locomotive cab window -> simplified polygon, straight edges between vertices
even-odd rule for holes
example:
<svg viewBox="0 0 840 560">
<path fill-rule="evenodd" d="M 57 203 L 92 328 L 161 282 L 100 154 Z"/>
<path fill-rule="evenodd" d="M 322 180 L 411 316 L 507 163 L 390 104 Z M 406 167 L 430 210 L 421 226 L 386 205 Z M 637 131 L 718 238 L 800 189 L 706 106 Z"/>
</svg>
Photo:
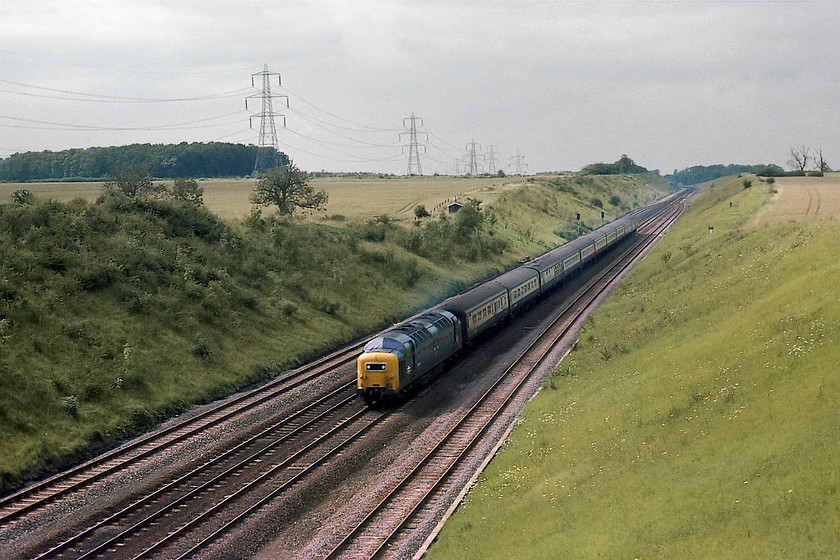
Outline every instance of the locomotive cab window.
<svg viewBox="0 0 840 560">
<path fill-rule="evenodd" d="M 387 367 L 385 363 L 366 363 L 365 366 L 366 371 L 386 371 Z"/>
</svg>

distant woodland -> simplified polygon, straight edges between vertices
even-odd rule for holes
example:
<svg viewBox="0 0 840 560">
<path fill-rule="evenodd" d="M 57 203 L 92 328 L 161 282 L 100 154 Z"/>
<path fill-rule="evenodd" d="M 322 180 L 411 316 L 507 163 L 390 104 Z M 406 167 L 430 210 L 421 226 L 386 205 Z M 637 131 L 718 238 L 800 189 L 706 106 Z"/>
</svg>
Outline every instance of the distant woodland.
<svg viewBox="0 0 840 560">
<path fill-rule="evenodd" d="M 191 143 L 183 142 L 179 144 L 135 144 L 124 146 L 98 147 L 63 150 L 56 152 L 49 151 L 18 153 L 0 161 L 0 181 L 10 182 L 65 181 L 99 180 L 110 178 L 119 170 L 129 168 L 143 168 L 149 176 L 156 178 L 190 178 L 241 177 L 250 175 L 254 168 L 258 147 L 254 145 L 247 145 L 215 142 L 203 143 Z M 287 155 L 280 153 L 281 161 L 288 162 Z"/>
<path fill-rule="evenodd" d="M 771 164 L 746 165 L 742 164 L 730 164 L 726 165 L 718 164 L 707 166 L 693 166 L 680 171 L 675 170 L 672 176 L 668 176 L 677 183 L 685 185 L 692 185 L 716 179 L 722 177 L 746 173 L 756 173 L 768 175 L 779 175 L 784 174 L 784 170 L 779 166 Z"/>
</svg>

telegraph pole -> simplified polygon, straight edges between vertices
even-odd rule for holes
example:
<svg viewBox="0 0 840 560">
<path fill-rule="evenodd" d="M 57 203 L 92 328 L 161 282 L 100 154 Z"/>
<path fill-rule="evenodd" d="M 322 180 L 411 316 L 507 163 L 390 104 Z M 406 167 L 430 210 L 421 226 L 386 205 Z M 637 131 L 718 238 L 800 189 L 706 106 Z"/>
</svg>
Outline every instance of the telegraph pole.
<svg viewBox="0 0 840 560">
<path fill-rule="evenodd" d="M 261 98 L 261 112 L 249 116 L 249 125 L 253 129 L 252 122 L 254 117 L 260 117 L 260 126 L 258 146 L 253 175 L 261 175 L 271 168 L 278 167 L 281 163 L 279 145 L 274 117 L 283 117 L 283 124 L 285 128 L 285 116 L 273 110 L 272 98 L 285 99 L 286 108 L 290 107 L 288 96 L 271 93 L 270 78 L 276 75 L 280 86 L 280 73 L 270 72 L 266 63 L 262 72 L 252 74 L 252 87 L 256 87 L 255 77 L 260 76 L 262 80 L 262 88 L 261 92 L 246 97 L 245 104 L 247 110 L 249 98 Z"/>
<path fill-rule="evenodd" d="M 409 144 L 403 148 L 409 147 L 409 156 L 406 175 L 410 175 L 414 174 L 423 176 L 419 155 L 419 147 L 423 147 L 425 153 L 425 144 L 418 144 L 417 135 L 416 121 L 420 121 L 422 127 L 423 122 L 421 117 L 416 117 L 413 111 L 410 116 L 403 119 L 403 127 L 406 120 L 410 121 L 409 131 L 400 132 L 400 136 L 407 134 L 409 135 Z M 418 134 L 427 134 L 423 131 Z M 416 173 L 412 172 L 416 169 Z"/>
</svg>

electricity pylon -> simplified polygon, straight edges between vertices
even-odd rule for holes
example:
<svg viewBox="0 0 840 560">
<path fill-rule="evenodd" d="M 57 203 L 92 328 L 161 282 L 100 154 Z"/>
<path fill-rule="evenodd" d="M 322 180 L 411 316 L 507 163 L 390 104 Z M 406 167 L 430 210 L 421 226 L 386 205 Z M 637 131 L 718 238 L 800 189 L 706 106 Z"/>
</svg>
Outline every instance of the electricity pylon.
<svg viewBox="0 0 840 560">
<path fill-rule="evenodd" d="M 416 122 L 419 119 L 421 127 L 423 124 L 422 117 L 416 117 L 412 111 L 411 116 L 403 119 L 403 126 L 405 126 L 405 121 L 410 120 L 409 131 L 401 132 L 400 135 L 409 134 L 409 144 L 402 149 L 409 147 L 409 156 L 406 175 L 410 175 L 414 174 L 419 175 L 423 175 L 419 154 L 419 148 L 423 147 L 425 154 L 425 144 L 418 144 L 417 138 L 418 134 L 428 134 L 424 132 L 417 133 Z M 416 173 L 412 172 L 416 169 Z"/>
<path fill-rule="evenodd" d="M 491 143 L 488 147 L 486 157 L 485 155 L 485 160 L 488 161 L 488 173 L 494 174 L 497 172 L 496 167 L 496 151 L 495 153 L 496 146 Z"/>
<path fill-rule="evenodd" d="M 466 145 L 466 162 L 467 167 L 466 174 L 473 175 L 478 175 L 478 160 L 477 162 L 478 155 L 476 149 L 481 150 L 481 145 L 473 140 Z"/>
<path fill-rule="evenodd" d="M 526 156 L 520 155 L 518 148 L 517 150 L 517 155 L 510 157 L 513 161 L 512 165 L 514 166 L 514 173 L 517 175 L 522 175 L 523 167 L 525 167 L 527 172 L 527 164 L 523 163 L 524 157 Z"/>
<path fill-rule="evenodd" d="M 283 117 L 283 124 L 285 128 L 285 116 L 273 110 L 272 99 L 276 98 L 285 99 L 287 109 L 289 105 L 288 96 L 272 93 L 270 85 L 270 78 L 276 75 L 278 79 L 278 86 L 281 85 L 279 73 L 269 72 L 267 63 L 262 72 L 252 74 L 252 87 L 256 87 L 255 76 L 262 76 L 262 89 L 260 93 L 256 93 L 246 97 L 245 104 L 248 109 L 248 98 L 261 98 L 261 112 L 249 116 L 249 125 L 253 129 L 252 122 L 254 117 L 260 117 L 260 126 L 258 146 L 253 175 L 262 175 L 269 169 L 277 167 L 282 163 L 280 153 L 274 117 Z"/>
</svg>

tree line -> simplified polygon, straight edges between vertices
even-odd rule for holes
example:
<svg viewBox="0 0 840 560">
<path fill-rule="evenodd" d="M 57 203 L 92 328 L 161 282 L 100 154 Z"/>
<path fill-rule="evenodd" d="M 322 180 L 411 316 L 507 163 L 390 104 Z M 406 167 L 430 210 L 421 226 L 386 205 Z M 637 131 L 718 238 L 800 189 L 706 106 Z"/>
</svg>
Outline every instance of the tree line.
<svg viewBox="0 0 840 560">
<path fill-rule="evenodd" d="M 673 174 L 669 177 L 676 183 L 686 185 L 692 185 L 716 179 L 722 177 L 746 173 L 769 174 L 767 175 L 780 174 L 784 174 L 784 170 L 779 166 L 772 164 L 758 164 L 754 165 L 738 164 L 717 164 L 706 166 L 694 166 L 678 171 L 675 169 Z"/>
<path fill-rule="evenodd" d="M 143 167 L 151 177 L 172 179 L 184 178 L 242 177 L 250 175 L 253 170 L 258 150 L 263 148 L 251 145 L 215 142 L 201 143 L 183 143 L 176 144 L 135 144 L 124 146 L 81 148 L 65 150 L 17 153 L 0 161 L 0 181 L 11 182 L 30 182 L 54 180 L 66 181 L 79 180 L 99 180 L 112 177 L 121 169 Z M 281 152 L 278 160 L 283 164 L 289 163 L 288 157 Z"/>
</svg>

